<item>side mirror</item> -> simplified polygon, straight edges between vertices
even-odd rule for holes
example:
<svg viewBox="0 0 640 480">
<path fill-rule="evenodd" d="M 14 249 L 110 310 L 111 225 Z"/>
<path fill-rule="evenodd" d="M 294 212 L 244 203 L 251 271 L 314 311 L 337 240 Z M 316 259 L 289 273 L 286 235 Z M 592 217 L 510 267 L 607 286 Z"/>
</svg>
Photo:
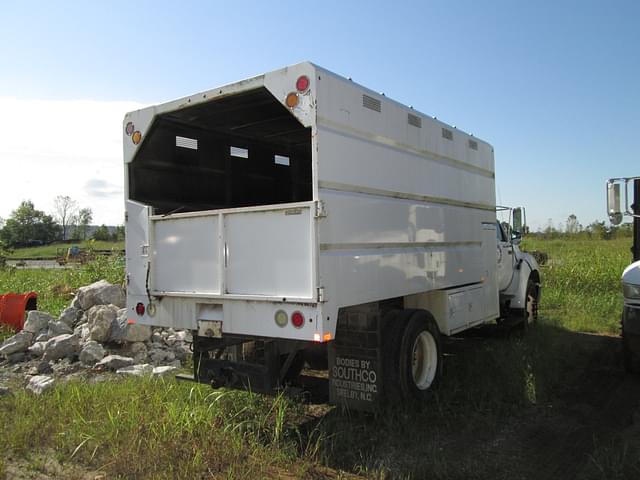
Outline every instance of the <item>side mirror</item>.
<svg viewBox="0 0 640 480">
<path fill-rule="evenodd" d="M 607 184 L 607 209 L 610 222 L 614 225 L 618 225 L 622 222 L 623 216 L 621 209 L 620 190 L 620 184 L 610 180 Z"/>
<path fill-rule="evenodd" d="M 512 229 L 511 234 L 512 241 L 518 240 L 518 241 L 522 238 L 523 234 L 523 209 L 520 207 L 513 209 L 513 225 Z"/>
</svg>

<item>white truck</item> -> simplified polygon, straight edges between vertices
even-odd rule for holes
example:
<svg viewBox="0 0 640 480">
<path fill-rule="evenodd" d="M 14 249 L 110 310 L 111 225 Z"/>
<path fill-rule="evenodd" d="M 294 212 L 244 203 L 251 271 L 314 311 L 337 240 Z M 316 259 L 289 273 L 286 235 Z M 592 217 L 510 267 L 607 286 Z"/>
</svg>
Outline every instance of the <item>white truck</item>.
<svg viewBox="0 0 640 480">
<path fill-rule="evenodd" d="M 626 370 L 631 373 L 640 373 L 640 177 L 623 177 L 609 179 L 607 183 L 607 206 L 610 222 L 615 225 L 620 224 L 625 216 L 630 216 L 634 218 L 633 230 L 632 263 L 626 267 L 622 275 L 622 281 L 624 300 L 624 304 L 621 322 L 624 365 Z M 624 189 L 625 206 L 623 211 L 621 203 L 622 186 Z M 633 203 L 629 205 L 629 197 L 633 195 Z M 633 193 L 629 187 L 631 183 L 633 187 Z"/>
<path fill-rule="evenodd" d="M 127 306 L 130 322 L 193 330 L 194 379 L 215 385 L 248 385 L 259 392 L 277 388 L 300 372 L 305 353 L 328 352 L 330 401 L 361 409 L 373 409 L 382 398 L 421 399 L 437 382 L 442 371 L 441 338 L 487 322 L 514 317 L 525 326 L 536 319 L 541 279 L 535 259 L 518 249 L 522 210 L 513 210 L 513 231 L 508 235 L 496 220 L 494 153 L 490 144 L 310 63 L 302 63 L 126 115 L 123 123 L 126 205 Z"/>
</svg>

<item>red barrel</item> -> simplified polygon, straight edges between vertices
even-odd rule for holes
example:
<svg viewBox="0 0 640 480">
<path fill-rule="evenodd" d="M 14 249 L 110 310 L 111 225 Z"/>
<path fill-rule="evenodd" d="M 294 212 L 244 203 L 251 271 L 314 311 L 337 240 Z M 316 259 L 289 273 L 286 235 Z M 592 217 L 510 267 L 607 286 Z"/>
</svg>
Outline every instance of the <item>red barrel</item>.
<svg viewBox="0 0 640 480">
<path fill-rule="evenodd" d="M 24 327 L 25 315 L 27 311 L 37 309 L 37 292 L 30 292 L 23 294 L 8 293 L 0 295 L 0 324 L 6 325 L 18 332 Z"/>
</svg>

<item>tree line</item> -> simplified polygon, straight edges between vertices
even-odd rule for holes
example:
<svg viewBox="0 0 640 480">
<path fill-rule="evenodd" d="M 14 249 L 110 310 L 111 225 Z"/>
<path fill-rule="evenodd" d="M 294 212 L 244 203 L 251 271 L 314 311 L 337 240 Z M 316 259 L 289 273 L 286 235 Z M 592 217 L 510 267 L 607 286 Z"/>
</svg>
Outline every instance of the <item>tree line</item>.
<svg viewBox="0 0 640 480">
<path fill-rule="evenodd" d="M 549 219 L 545 227 L 539 228 L 537 232 L 530 232 L 531 235 L 547 239 L 567 238 L 598 239 L 609 240 L 619 238 L 631 238 L 633 235 L 633 223 L 625 223 L 618 225 L 608 225 L 603 221 L 596 220 L 585 226 L 582 225 L 575 214 L 571 214 L 564 223 L 554 224 L 553 220 Z"/>
<path fill-rule="evenodd" d="M 23 200 L 6 221 L 0 220 L 0 243 L 7 248 L 15 248 L 47 244 L 62 240 L 88 240 L 93 214 L 90 207 L 82 207 L 74 200 L 67 196 L 57 196 L 54 201 L 54 212 L 49 214 L 37 209 L 31 200 Z M 124 240 L 124 226 L 119 226 L 111 233 L 106 225 L 102 225 L 93 231 L 91 238 L 98 240 Z"/>
</svg>

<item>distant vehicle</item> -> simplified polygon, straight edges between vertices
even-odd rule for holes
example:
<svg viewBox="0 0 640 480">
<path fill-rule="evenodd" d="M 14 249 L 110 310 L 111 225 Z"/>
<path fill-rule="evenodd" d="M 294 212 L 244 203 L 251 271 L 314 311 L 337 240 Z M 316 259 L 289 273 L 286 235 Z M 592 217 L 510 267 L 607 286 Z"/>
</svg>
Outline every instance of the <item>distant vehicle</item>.
<svg viewBox="0 0 640 480">
<path fill-rule="evenodd" d="M 624 299 L 624 305 L 621 323 L 622 327 L 622 333 L 624 364 L 627 371 L 633 373 L 640 373 L 640 177 L 623 177 L 607 180 L 607 208 L 610 222 L 615 225 L 620 224 L 625 216 L 632 216 L 634 224 L 633 231 L 632 263 L 625 269 L 622 275 L 622 283 Z M 621 204 L 622 187 L 624 187 L 624 210 Z M 629 198 L 633 194 L 633 203 L 629 205 Z M 633 193 L 630 192 L 629 184 L 633 184 Z"/>
<path fill-rule="evenodd" d="M 58 248 L 56 255 L 56 261 L 60 266 L 66 265 L 70 263 L 74 263 L 83 264 L 90 260 L 94 259 L 94 254 L 83 249 L 76 245 L 73 245 L 67 248 Z"/>
<path fill-rule="evenodd" d="M 33 247 L 42 246 L 46 244 L 45 242 L 41 240 L 37 240 L 33 239 L 34 240 L 28 240 L 26 241 L 24 246 L 27 247 Z"/>
<path fill-rule="evenodd" d="M 506 232 L 496 220 L 494 153 L 490 144 L 312 64 L 303 63 L 126 115 L 123 123 L 126 203 L 127 306 L 131 322 L 193 330 L 194 379 L 215 385 L 249 386 L 258 392 L 277 388 L 300 373 L 305 352 L 327 351 L 331 402 L 359 409 L 373 409 L 381 399 L 422 399 L 437 382 L 442 372 L 441 338 L 498 319 L 516 321 L 525 327 L 536 319 L 541 277 L 535 259 L 517 248 L 522 234 L 523 209 L 509 209 L 511 232 Z"/>
</svg>

